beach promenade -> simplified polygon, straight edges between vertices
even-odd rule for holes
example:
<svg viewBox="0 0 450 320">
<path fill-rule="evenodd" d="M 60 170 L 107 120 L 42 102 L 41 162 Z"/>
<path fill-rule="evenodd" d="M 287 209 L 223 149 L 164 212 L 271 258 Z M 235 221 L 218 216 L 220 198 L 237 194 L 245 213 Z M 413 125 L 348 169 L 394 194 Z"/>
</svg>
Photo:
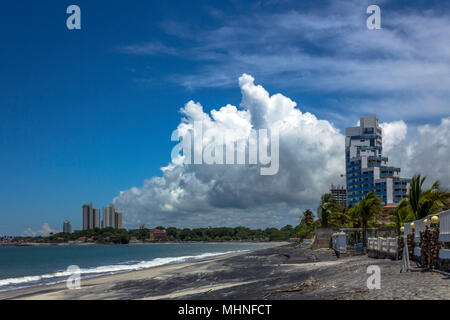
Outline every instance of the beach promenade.
<svg viewBox="0 0 450 320">
<path fill-rule="evenodd" d="M 372 259 L 365 256 L 342 257 L 338 260 L 332 250 L 326 249 L 313 250 L 293 244 L 251 252 L 233 254 L 202 260 L 173 265 L 163 266 L 145 270 L 84 280 L 81 281 L 82 288 L 77 290 L 67 290 L 65 284 L 26 289 L 0 294 L 0 299 L 79 299 L 83 300 L 110 299 L 298 299 L 302 300 L 393 299 L 450 299 L 450 278 L 439 273 L 423 272 L 414 268 L 412 272 L 400 273 L 401 261 L 394 261 L 387 259 Z M 381 271 L 381 289 L 368 289 L 366 284 L 368 276 L 367 267 L 371 265 L 378 265 Z"/>
</svg>

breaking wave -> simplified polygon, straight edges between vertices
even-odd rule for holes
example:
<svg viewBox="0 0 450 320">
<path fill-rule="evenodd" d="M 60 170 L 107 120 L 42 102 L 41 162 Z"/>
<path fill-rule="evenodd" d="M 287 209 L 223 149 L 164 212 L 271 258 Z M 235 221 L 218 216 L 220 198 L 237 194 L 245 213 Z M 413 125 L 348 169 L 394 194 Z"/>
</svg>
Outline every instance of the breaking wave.
<svg viewBox="0 0 450 320">
<path fill-rule="evenodd" d="M 147 261 L 141 261 L 136 263 L 108 265 L 89 268 L 81 268 L 80 274 L 87 277 L 98 276 L 108 274 L 113 274 L 123 272 L 143 270 L 154 267 L 170 264 L 181 263 L 190 260 L 200 259 L 227 254 L 241 252 L 248 250 L 235 250 L 237 251 L 232 251 L 209 253 L 205 253 L 193 256 L 168 257 L 164 258 L 157 258 Z M 37 276 L 28 276 L 4 279 L 0 280 L 0 291 L 5 291 L 5 286 L 13 286 L 17 289 L 16 285 L 21 285 L 20 288 L 24 288 L 24 284 L 34 285 L 41 284 L 45 284 L 49 285 L 65 281 L 57 278 L 65 278 L 71 276 L 74 272 L 63 271 L 59 271 L 54 273 L 45 274 Z"/>
</svg>

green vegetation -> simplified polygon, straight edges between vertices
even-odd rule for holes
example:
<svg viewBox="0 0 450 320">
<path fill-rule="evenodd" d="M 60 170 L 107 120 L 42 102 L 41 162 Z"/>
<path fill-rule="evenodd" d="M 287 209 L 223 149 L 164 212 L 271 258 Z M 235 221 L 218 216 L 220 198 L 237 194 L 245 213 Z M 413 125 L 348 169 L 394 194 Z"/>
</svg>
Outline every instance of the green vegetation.
<svg viewBox="0 0 450 320">
<path fill-rule="evenodd" d="M 233 228 L 224 227 L 214 228 L 200 228 L 190 229 L 188 228 L 180 229 L 172 227 L 166 228 L 160 226 L 156 227 L 166 231 L 166 241 L 204 241 L 208 242 L 217 241 L 279 241 L 297 237 L 298 226 L 295 228 L 291 225 L 287 225 L 280 229 L 275 228 L 259 229 L 252 229 L 240 226 Z M 128 230 L 122 229 L 118 230 L 112 228 L 96 229 L 81 231 L 76 231 L 70 234 L 66 233 L 62 233 L 52 234 L 47 237 L 16 237 L 14 242 L 56 243 L 66 243 L 70 241 L 89 242 L 105 244 L 127 244 L 131 240 L 144 241 L 148 241 L 150 229 L 141 226 L 139 229 Z"/>
<path fill-rule="evenodd" d="M 411 220 L 412 220 L 411 217 L 410 213 L 408 209 L 408 202 L 404 199 L 394 210 L 393 222 L 399 236 L 401 233 L 400 228 L 407 222 Z"/>
<path fill-rule="evenodd" d="M 408 222 L 424 218 L 425 217 L 440 212 L 443 207 L 449 206 L 449 194 L 441 189 L 439 181 L 435 181 L 430 189 L 424 190 L 423 187 L 426 177 L 422 177 L 419 173 L 411 179 L 410 187 L 408 192 L 407 199 L 402 201 L 394 210 L 394 224 L 399 235 L 401 226 Z"/>
<path fill-rule="evenodd" d="M 382 202 L 379 196 L 377 196 L 375 192 L 371 191 L 363 197 L 363 199 L 354 207 L 349 210 L 350 216 L 354 219 L 358 220 L 362 226 L 363 230 L 363 247 L 366 247 L 367 243 L 367 229 L 368 225 L 376 219 L 382 210 L 381 206 Z"/>
<path fill-rule="evenodd" d="M 105 228 L 101 229 L 96 227 L 95 229 L 79 231 L 75 231 L 71 234 L 67 233 L 62 233 L 51 234 L 47 237 L 16 237 L 15 240 L 19 242 L 49 243 L 63 243 L 71 241 L 91 242 L 109 244 L 126 244 L 130 241 L 130 236 L 127 230 L 123 229 Z"/>
<path fill-rule="evenodd" d="M 319 217 L 318 226 L 325 228 L 330 227 L 348 227 L 352 226 L 352 221 L 347 209 L 338 204 L 332 195 L 328 193 L 321 196 L 321 200 L 320 204 L 318 208 L 318 213 Z"/>
<path fill-rule="evenodd" d="M 210 228 L 200 228 L 188 229 L 190 228 L 179 229 L 172 227 L 166 229 L 167 235 L 169 241 L 219 241 L 242 240 L 267 241 L 286 240 L 295 236 L 294 228 L 290 225 L 288 225 L 280 229 L 274 228 L 268 228 L 264 230 L 258 229 L 252 229 L 241 226 L 233 228 L 226 227 Z"/>
<path fill-rule="evenodd" d="M 315 226 L 326 227 L 344 227 L 363 228 L 363 246 L 366 246 L 367 231 L 368 227 L 377 227 L 381 224 L 377 220 L 382 210 L 383 203 L 380 198 L 376 193 L 372 191 L 367 194 L 358 204 L 344 208 L 339 205 L 334 199 L 331 194 L 326 194 L 322 195 L 320 204 L 318 207 L 319 220 L 315 222 Z M 439 212 L 445 207 L 449 207 L 449 200 L 450 194 L 441 189 L 439 181 L 435 181 L 429 189 L 424 190 L 423 185 L 426 179 L 419 174 L 412 178 L 408 194 L 407 199 L 402 201 L 394 210 L 393 222 L 387 226 L 395 227 L 399 235 L 401 226 L 408 222 L 420 219 Z M 299 233 L 300 239 L 305 231 Z"/>
<path fill-rule="evenodd" d="M 335 212 L 339 210 L 339 206 L 332 195 L 327 193 L 328 194 L 323 194 L 321 197 L 321 201 L 318 210 L 319 216 L 321 224 L 322 227 L 327 228 L 329 225 L 330 216 Z"/>
<path fill-rule="evenodd" d="M 313 238 L 315 232 L 315 228 L 320 224 L 319 220 L 315 221 L 313 212 L 308 209 L 304 212 L 299 225 L 295 228 L 295 233 L 301 242 L 305 239 L 308 239 Z"/>
<path fill-rule="evenodd" d="M 404 200 L 406 204 L 404 205 L 410 213 L 410 220 L 416 220 L 421 219 L 429 215 L 437 213 L 441 210 L 442 207 L 449 205 L 449 194 L 440 189 L 440 181 L 435 181 L 429 190 L 423 190 L 423 185 L 427 177 L 423 177 L 419 174 L 413 177 L 410 184 L 407 200 Z"/>
</svg>

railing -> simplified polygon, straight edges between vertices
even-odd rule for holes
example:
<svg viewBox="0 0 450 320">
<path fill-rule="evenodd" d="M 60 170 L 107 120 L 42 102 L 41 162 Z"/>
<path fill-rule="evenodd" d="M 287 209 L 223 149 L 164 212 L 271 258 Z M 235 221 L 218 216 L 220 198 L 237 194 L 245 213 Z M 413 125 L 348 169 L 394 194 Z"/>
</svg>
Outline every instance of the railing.
<svg viewBox="0 0 450 320">
<path fill-rule="evenodd" d="M 439 216 L 440 226 L 440 230 L 439 241 L 446 242 L 450 242 L 450 210 L 442 212 L 434 215 Z M 414 221 L 415 228 L 414 233 L 414 238 L 416 243 L 420 243 L 421 239 L 420 238 L 420 232 L 425 230 L 426 228 L 423 222 L 426 218 L 428 221 L 428 226 L 430 226 L 430 222 L 433 215 L 431 215 L 419 220 Z M 439 252 L 439 259 L 450 259 L 450 250 L 446 249 L 441 249 Z M 410 223 L 406 223 L 403 228 L 405 228 L 404 233 L 405 236 L 412 232 L 410 225 Z M 420 258 L 421 254 L 421 247 L 414 247 L 414 255 Z"/>
<path fill-rule="evenodd" d="M 450 250 L 446 249 L 441 249 L 439 252 L 439 258 L 442 259 L 450 259 Z"/>
<path fill-rule="evenodd" d="M 396 255 L 398 251 L 398 240 L 395 238 L 389 238 L 387 239 L 388 245 L 388 253 Z"/>
<path fill-rule="evenodd" d="M 368 241 L 368 249 L 371 250 L 378 250 L 378 238 L 369 238 Z"/>
<path fill-rule="evenodd" d="M 439 218 L 440 222 L 440 236 L 439 240 L 443 242 L 450 242 L 450 210 L 448 210 L 443 212 L 436 214 Z M 431 215 L 419 220 L 414 221 L 415 229 L 414 234 L 415 232 L 415 242 L 418 243 L 420 242 L 420 232 L 425 230 L 425 227 L 423 223 L 424 219 L 428 219 L 428 226 L 430 226 Z M 409 222 L 404 225 L 405 230 L 404 232 L 405 236 L 412 232 Z"/>
<path fill-rule="evenodd" d="M 450 209 L 446 211 L 439 214 L 440 222 L 440 235 L 439 240 L 443 242 L 450 242 Z"/>
<path fill-rule="evenodd" d="M 398 243 L 397 238 L 383 238 L 380 237 L 376 238 L 368 238 L 368 246 L 369 256 L 374 257 L 380 258 L 391 257 L 397 259 L 398 257 Z"/>
<path fill-rule="evenodd" d="M 386 238 L 381 238 L 381 244 L 380 251 L 383 253 L 388 253 L 388 242 Z"/>
</svg>

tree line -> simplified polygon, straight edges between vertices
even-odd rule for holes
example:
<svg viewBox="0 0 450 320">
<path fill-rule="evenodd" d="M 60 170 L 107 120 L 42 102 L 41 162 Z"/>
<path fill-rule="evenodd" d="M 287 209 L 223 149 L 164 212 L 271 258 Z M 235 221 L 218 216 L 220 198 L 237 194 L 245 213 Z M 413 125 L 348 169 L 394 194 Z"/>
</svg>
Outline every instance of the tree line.
<svg viewBox="0 0 450 320">
<path fill-rule="evenodd" d="M 321 200 L 317 212 L 317 218 L 310 209 L 304 211 L 297 226 L 287 225 L 281 228 L 252 229 L 244 226 L 233 227 L 181 228 L 171 227 L 165 228 L 161 226 L 156 227 L 167 231 L 165 241 L 238 241 L 244 240 L 251 241 L 277 241 L 295 238 L 301 240 L 313 238 L 316 227 L 347 227 L 363 229 L 363 244 L 365 244 L 367 236 L 367 229 L 380 226 L 379 219 L 383 203 L 378 195 L 372 191 L 365 195 L 361 201 L 354 206 L 343 207 L 338 204 L 332 195 L 328 193 L 321 196 Z M 401 226 L 405 223 L 419 219 L 438 212 L 449 205 L 449 193 L 441 189 L 439 181 L 434 182 L 429 190 L 423 187 L 426 178 L 416 174 L 411 181 L 407 197 L 394 210 L 393 220 L 389 225 L 396 228 L 399 234 Z M 36 242 L 47 242 L 54 243 L 74 241 L 84 238 L 88 241 L 109 244 L 127 244 L 132 239 L 146 241 L 149 237 L 149 229 L 143 225 L 139 228 L 130 230 L 109 228 L 73 231 L 73 233 L 63 233 L 51 234 L 47 237 L 16 237 L 15 241 Z"/>
<path fill-rule="evenodd" d="M 318 220 L 314 222 L 314 226 L 329 227 L 350 227 L 363 229 L 363 245 L 366 246 L 367 234 L 367 228 L 378 227 L 381 225 L 379 218 L 384 204 L 379 196 L 373 190 L 364 196 L 360 202 L 355 205 L 351 205 L 345 208 L 341 206 L 336 202 L 331 194 L 326 194 L 322 195 L 320 204 L 318 208 Z M 449 206 L 449 200 L 450 194 L 441 188 L 439 181 L 435 181 L 429 189 L 423 188 L 426 178 L 418 174 L 411 179 L 410 186 L 406 199 L 402 200 L 394 209 L 393 214 L 393 221 L 387 225 L 396 228 L 398 234 L 400 234 L 400 229 L 405 223 L 424 218 L 429 215 L 436 214 L 444 208 Z"/>
<path fill-rule="evenodd" d="M 275 241 L 288 240 L 297 236 L 297 229 L 291 225 L 287 225 L 281 228 L 253 229 L 241 226 L 230 228 L 232 227 L 186 228 L 180 228 L 171 227 L 165 228 L 161 226 L 155 227 L 166 231 L 166 237 L 161 241 L 179 241 L 183 242 L 194 241 L 203 241 L 207 242 L 220 241 L 240 241 L 244 240 L 251 241 Z M 139 241 L 148 241 L 150 229 L 142 226 L 138 229 L 134 229 L 128 230 L 124 229 L 104 228 L 98 228 L 87 230 L 78 230 L 71 233 L 59 233 L 51 234 L 47 237 L 16 237 L 15 241 L 26 242 L 51 243 L 62 243 L 79 240 L 104 244 L 126 244 L 135 239 Z"/>
</svg>

